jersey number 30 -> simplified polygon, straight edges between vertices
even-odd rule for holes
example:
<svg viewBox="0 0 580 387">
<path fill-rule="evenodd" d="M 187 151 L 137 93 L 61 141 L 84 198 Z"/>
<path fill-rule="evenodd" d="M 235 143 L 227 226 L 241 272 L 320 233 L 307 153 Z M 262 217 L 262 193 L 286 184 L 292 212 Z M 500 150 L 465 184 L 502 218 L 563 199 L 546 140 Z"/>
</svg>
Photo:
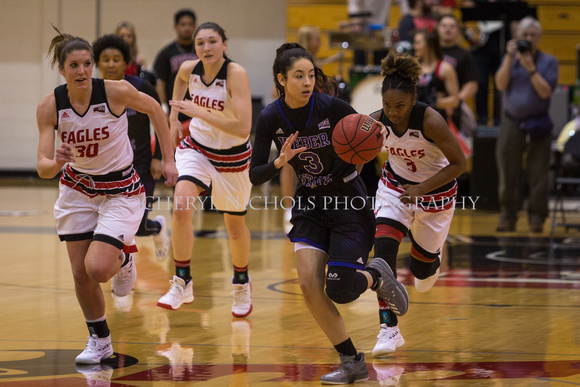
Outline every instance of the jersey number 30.
<svg viewBox="0 0 580 387">
<path fill-rule="evenodd" d="M 77 152 L 77 157 L 90 157 L 88 158 L 94 157 L 98 155 L 98 143 L 91 143 L 86 145 L 79 145 L 75 146 L 75 148 Z"/>
</svg>

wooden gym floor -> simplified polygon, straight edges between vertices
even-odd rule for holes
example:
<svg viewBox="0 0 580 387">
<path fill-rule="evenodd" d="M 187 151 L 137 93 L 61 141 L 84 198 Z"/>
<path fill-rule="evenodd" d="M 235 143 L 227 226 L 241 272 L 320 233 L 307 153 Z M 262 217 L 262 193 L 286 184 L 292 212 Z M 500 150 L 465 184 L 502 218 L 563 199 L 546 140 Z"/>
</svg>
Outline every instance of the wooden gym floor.
<svg viewBox="0 0 580 387">
<path fill-rule="evenodd" d="M 113 299 L 109 283 L 104 286 L 115 357 L 104 365 L 77 369 L 73 359 L 85 347 L 87 331 L 74 291 L 65 245 L 55 235 L 52 207 L 58 193 L 56 184 L 34 181 L 15 185 L 3 182 L 0 188 L 0 240 L 2 269 L 0 273 L 0 386 L 166 386 L 189 385 L 218 386 L 313 386 L 338 363 L 338 356 L 305 307 L 297 282 L 292 245 L 282 232 L 282 211 L 262 208 L 258 199 L 246 217 L 252 234 L 250 265 L 254 310 L 248 318 L 236 319 L 231 317 L 231 261 L 222 215 L 198 210 L 193 219 L 197 235 L 192 262 L 195 302 L 173 312 L 156 307 L 156 300 L 167 291 L 174 269 L 171 257 L 160 263 L 154 259 L 152 238 L 139 238 L 137 259 L 138 277 L 134 294 L 122 299 Z M 542 235 L 528 234 L 525 216 L 517 224 L 521 231 L 499 235 L 494 232 L 499 215 L 481 210 L 457 210 L 448 240 L 444 274 L 429 293 L 419 294 L 414 289 L 408 267 L 409 242 L 405 239 L 399 257 L 399 277 L 407 286 L 411 302 L 409 313 L 399 321 L 406 344 L 392 355 L 373 359 L 371 353 L 379 328 L 375 294 L 369 291 L 351 305 L 339 306 L 356 347 L 365 352 L 370 376 L 368 386 L 557 386 L 580 385 L 580 232 L 557 229 L 554 238 L 549 238 L 549 224 Z M 164 214 L 171 225 L 171 213 L 164 202 L 151 215 Z M 171 195 L 171 190 L 160 190 L 159 195 Z M 277 186 L 268 194 L 276 196 Z"/>
</svg>

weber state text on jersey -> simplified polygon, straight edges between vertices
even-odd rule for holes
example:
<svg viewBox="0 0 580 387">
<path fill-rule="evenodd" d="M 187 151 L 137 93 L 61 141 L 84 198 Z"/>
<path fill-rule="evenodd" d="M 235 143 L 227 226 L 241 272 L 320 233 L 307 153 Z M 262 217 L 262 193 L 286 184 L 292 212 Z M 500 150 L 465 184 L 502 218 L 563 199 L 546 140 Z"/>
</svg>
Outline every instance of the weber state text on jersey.
<svg viewBox="0 0 580 387">
<path fill-rule="evenodd" d="M 345 162 L 337 156 L 331 143 L 333 127 L 344 117 L 356 112 L 352 107 L 339 99 L 325 94 L 314 92 L 306 106 L 296 109 L 291 109 L 287 106 L 282 98 L 268 105 L 261 114 L 260 119 L 265 121 L 257 124 L 269 129 L 272 138 L 279 151 L 290 135 L 299 130 L 299 134 L 292 147 L 295 148 L 305 147 L 308 149 L 294 156 L 289 162 L 296 172 L 302 185 L 311 188 L 324 187 L 336 182 L 344 182 L 356 176 L 354 165 Z"/>
</svg>

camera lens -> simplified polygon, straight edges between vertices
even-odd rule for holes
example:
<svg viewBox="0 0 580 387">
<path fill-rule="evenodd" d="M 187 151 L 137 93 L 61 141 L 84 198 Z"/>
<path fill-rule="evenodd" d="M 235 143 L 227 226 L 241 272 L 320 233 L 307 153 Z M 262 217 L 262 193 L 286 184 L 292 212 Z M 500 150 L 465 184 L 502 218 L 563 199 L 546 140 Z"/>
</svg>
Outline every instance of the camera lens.
<svg viewBox="0 0 580 387">
<path fill-rule="evenodd" d="M 531 45 L 529 41 L 525 40 L 521 40 L 517 41 L 517 49 L 520 53 L 524 53 L 530 51 L 531 51 Z"/>
</svg>

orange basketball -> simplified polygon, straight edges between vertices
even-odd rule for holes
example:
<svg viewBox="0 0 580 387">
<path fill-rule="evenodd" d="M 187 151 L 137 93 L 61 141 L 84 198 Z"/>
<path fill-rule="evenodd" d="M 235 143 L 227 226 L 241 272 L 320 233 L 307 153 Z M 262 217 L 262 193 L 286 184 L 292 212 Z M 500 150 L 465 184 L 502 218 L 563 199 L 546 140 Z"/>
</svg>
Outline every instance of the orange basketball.
<svg viewBox="0 0 580 387">
<path fill-rule="evenodd" d="M 354 164 L 364 164 L 374 159 L 378 154 L 383 146 L 382 137 L 380 133 L 381 127 L 377 121 L 368 115 L 360 114 L 353 114 L 346 116 L 337 123 L 333 131 L 332 141 L 335 151 L 340 158 L 349 163 Z"/>
</svg>

